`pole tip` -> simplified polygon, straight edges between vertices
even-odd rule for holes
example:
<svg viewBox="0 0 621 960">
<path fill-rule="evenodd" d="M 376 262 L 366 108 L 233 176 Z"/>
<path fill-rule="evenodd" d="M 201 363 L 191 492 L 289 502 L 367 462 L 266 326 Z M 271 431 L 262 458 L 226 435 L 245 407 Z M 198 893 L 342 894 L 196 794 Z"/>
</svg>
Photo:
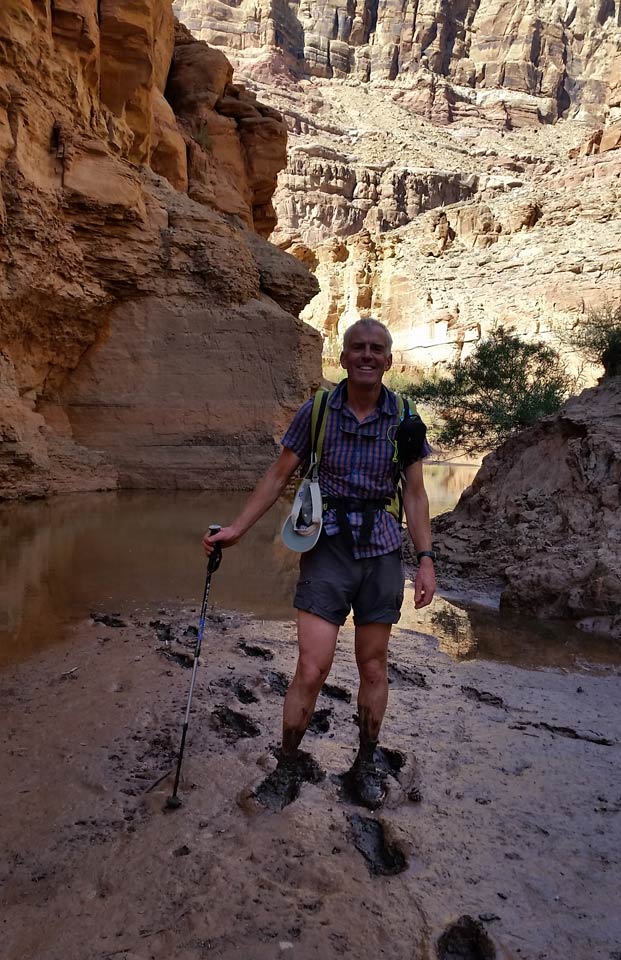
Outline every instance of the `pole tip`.
<svg viewBox="0 0 621 960">
<path fill-rule="evenodd" d="M 175 795 L 171 795 L 166 801 L 164 806 L 164 810 L 175 810 L 181 807 L 182 803 L 181 799 Z"/>
</svg>

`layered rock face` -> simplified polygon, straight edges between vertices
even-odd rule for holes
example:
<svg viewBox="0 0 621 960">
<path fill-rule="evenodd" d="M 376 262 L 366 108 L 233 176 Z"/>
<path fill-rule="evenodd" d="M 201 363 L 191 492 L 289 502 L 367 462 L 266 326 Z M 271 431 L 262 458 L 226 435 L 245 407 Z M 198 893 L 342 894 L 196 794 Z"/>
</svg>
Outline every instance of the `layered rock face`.
<svg viewBox="0 0 621 960">
<path fill-rule="evenodd" d="M 272 228 L 271 192 L 285 157 L 285 128 L 277 114 L 232 80 L 232 69 L 224 57 L 180 30 L 175 41 L 171 6 L 166 0 L 146 0 L 130 6 L 111 0 L 60 0 L 52 5 L 14 0 L 0 12 L 0 496 L 40 495 L 47 492 L 116 486 L 185 487 L 249 486 L 274 449 L 274 438 L 292 410 L 320 376 L 318 337 L 295 316 L 317 289 L 316 281 L 299 262 L 269 245 L 261 236 Z M 267 345 L 278 341 L 278 355 Z"/>
<path fill-rule="evenodd" d="M 364 80 L 406 78 L 401 94 L 412 110 L 441 122 L 485 116 L 507 117 L 512 126 L 539 120 L 551 121 L 567 110 L 603 118 L 611 107 L 620 106 L 621 80 L 618 2 L 594 3 L 584 0 L 569 5 L 552 0 L 474 0 L 448 4 L 432 0 L 401 3 L 370 0 L 277 3 L 267 0 L 222 3 L 217 0 L 175 0 L 173 9 L 195 35 L 235 53 L 241 60 L 256 61 L 279 49 L 287 69 L 324 78 L 355 76 Z"/>
<path fill-rule="evenodd" d="M 618 7 L 584 4 L 571 7 L 548 2 L 390 5 L 255 5 L 176 0 L 174 7 L 191 30 L 230 50 L 255 93 L 282 112 L 290 133 L 289 158 L 274 198 L 278 221 L 271 239 L 314 270 L 322 291 L 304 311 L 303 318 L 322 332 L 328 353 L 333 353 L 346 326 L 369 312 L 392 327 L 396 363 L 404 369 L 441 365 L 462 355 L 498 322 L 531 336 L 554 340 L 557 327 L 577 324 L 584 313 L 618 297 L 621 268 L 621 150 L 621 24 Z"/>
<path fill-rule="evenodd" d="M 434 521 L 434 533 L 446 572 L 472 579 L 503 577 L 501 605 L 508 609 L 518 609 L 542 618 L 565 617 L 578 621 L 582 629 L 608 633 L 621 640 L 621 421 L 621 378 L 616 376 L 570 400 L 560 412 L 510 440 L 486 458 L 471 487 L 466 490 L 454 511 Z"/>
</svg>

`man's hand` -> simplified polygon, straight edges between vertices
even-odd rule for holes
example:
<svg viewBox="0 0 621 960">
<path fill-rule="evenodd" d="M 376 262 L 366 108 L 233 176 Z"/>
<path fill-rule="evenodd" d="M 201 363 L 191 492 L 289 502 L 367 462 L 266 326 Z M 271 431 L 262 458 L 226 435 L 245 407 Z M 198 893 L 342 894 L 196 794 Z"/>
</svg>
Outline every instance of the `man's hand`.
<svg viewBox="0 0 621 960">
<path fill-rule="evenodd" d="M 234 545 L 240 539 L 241 535 L 234 526 L 228 526 L 223 528 L 212 536 L 209 531 L 202 537 L 202 545 L 207 556 L 210 556 L 213 552 L 215 544 L 219 543 L 221 547 L 225 548 Z"/>
<path fill-rule="evenodd" d="M 433 562 L 430 557 L 422 557 L 420 564 L 415 580 L 415 608 L 419 609 L 426 606 L 431 603 L 436 590 L 436 580 Z"/>
</svg>

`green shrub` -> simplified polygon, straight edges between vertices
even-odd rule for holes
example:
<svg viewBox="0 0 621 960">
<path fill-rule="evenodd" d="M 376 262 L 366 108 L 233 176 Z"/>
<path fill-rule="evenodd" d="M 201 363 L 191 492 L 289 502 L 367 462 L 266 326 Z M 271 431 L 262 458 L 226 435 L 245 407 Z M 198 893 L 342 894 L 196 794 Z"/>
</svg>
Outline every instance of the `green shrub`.
<svg viewBox="0 0 621 960">
<path fill-rule="evenodd" d="M 418 401 L 424 402 L 440 419 L 440 426 L 435 437 L 441 446 L 465 449 L 468 453 L 479 453 L 497 446 L 514 433 L 533 424 L 543 416 L 555 412 L 575 389 L 576 380 L 567 374 L 556 350 L 541 343 L 523 341 L 518 335 L 499 327 L 479 343 L 468 358 L 448 364 L 444 375 L 425 378 L 404 391 Z"/>
<path fill-rule="evenodd" d="M 557 331 L 561 342 L 580 354 L 584 358 L 594 364 L 604 366 L 604 376 L 621 376 L 621 301 L 615 304 L 610 301 L 599 308 L 591 310 L 572 327 Z"/>
</svg>

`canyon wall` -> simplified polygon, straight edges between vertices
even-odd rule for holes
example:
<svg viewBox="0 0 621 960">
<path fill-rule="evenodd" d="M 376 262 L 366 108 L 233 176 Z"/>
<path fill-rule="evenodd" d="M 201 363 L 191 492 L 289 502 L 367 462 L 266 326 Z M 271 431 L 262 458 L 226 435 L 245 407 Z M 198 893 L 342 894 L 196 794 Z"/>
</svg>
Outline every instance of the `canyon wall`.
<svg viewBox="0 0 621 960">
<path fill-rule="evenodd" d="M 57 491 L 125 486 L 166 487 L 248 487 L 273 454 L 275 438 L 293 410 L 320 377 L 319 336 L 296 317 L 317 290 L 317 282 L 300 262 L 265 241 L 275 222 L 271 199 L 279 169 L 285 164 L 286 129 L 278 113 L 236 82 L 228 60 L 175 26 L 170 1 L 145 0 L 129 5 L 112 0 L 11 0 L 0 8 L 0 497 L 35 496 Z"/>
<path fill-rule="evenodd" d="M 461 0 L 449 3 L 438 0 L 382 0 L 321 0 L 313 4 L 300 0 L 284 3 L 266 0 L 225 3 L 215 0 L 174 0 L 174 11 L 196 35 L 248 62 L 269 59 L 275 49 L 282 55 L 276 62 L 294 72 L 325 78 L 344 78 L 406 80 L 400 92 L 414 111 L 444 123 L 462 117 L 506 112 L 515 126 L 537 119 L 550 121 L 564 113 L 602 117 L 621 104 L 621 70 L 619 38 L 620 15 L 619 0 L 560 0 Z"/>
<path fill-rule="evenodd" d="M 282 113 L 289 130 L 289 157 L 274 197 L 278 223 L 270 239 L 305 263 L 320 280 L 320 292 L 304 310 L 303 318 L 323 333 L 326 353 L 335 354 L 343 329 L 361 315 L 370 313 L 389 324 L 394 339 L 396 364 L 403 369 L 441 365 L 464 354 L 499 322 L 527 335 L 554 341 L 558 328 L 578 324 L 586 312 L 618 298 L 621 287 L 621 10 L 619 2 L 564 4 L 542 0 L 404 4 L 380 3 L 286 4 L 176 0 L 173 7 L 191 30 L 228 50 L 251 88 Z"/>
</svg>

